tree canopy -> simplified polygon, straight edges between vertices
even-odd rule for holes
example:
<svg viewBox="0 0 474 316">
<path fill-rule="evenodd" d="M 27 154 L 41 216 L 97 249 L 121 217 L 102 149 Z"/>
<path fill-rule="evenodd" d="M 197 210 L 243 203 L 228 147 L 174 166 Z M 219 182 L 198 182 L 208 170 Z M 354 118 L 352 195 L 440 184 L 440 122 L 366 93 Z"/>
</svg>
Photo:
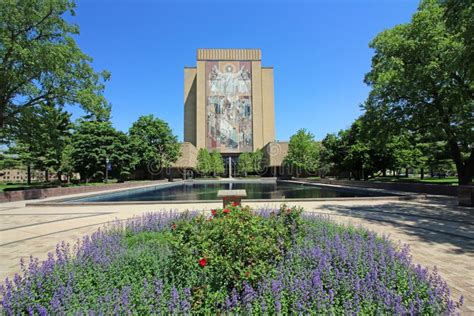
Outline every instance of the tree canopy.
<svg viewBox="0 0 474 316">
<path fill-rule="evenodd" d="M 83 120 L 78 123 L 72 136 L 71 144 L 72 148 L 70 155 L 75 170 L 80 173 L 82 179 L 87 181 L 92 180 L 100 180 L 104 179 L 107 159 L 110 162 L 112 169 L 109 174 L 113 177 L 124 180 L 128 177 L 134 168 L 136 163 L 128 137 L 125 133 L 115 130 L 109 121 L 93 121 Z"/>
<path fill-rule="evenodd" d="M 181 154 L 179 144 L 176 137 L 167 123 L 164 121 L 151 115 L 142 116 L 135 122 L 129 130 L 130 139 L 136 159 L 141 167 L 149 167 L 155 170 L 160 170 L 169 166 L 178 160 Z"/>
<path fill-rule="evenodd" d="M 474 101 L 474 92 L 472 50 L 472 32 L 469 36 L 468 30 L 473 28 L 469 23 L 473 16 L 464 13 L 468 11 L 472 13 L 472 6 L 456 10 L 456 20 L 450 18 L 451 13 L 447 11 L 447 4 L 452 5 L 454 1 L 447 1 L 445 5 L 435 0 L 424 0 L 421 4 L 409 23 L 396 26 L 377 35 L 369 46 L 376 51 L 372 60 L 372 69 L 366 76 L 365 81 L 371 88 L 370 96 L 365 105 L 365 110 L 379 113 L 383 124 L 392 125 L 414 132 L 431 135 L 433 139 L 445 141 L 457 170 L 460 184 L 471 183 L 474 170 L 474 121 L 473 117 Z"/>
<path fill-rule="evenodd" d="M 221 175 L 225 170 L 224 163 L 220 152 L 215 150 L 210 154 L 211 158 L 211 166 L 212 172 L 214 176 Z"/>
<path fill-rule="evenodd" d="M 197 163 L 196 170 L 202 175 L 206 176 L 211 174 L 213 169 L 212 164 L 213 162 L 211 156 L 209 152 L 206 148 L 200 148 L 198 152 L 197 159 Z"/>
<path fill-rule="evenodd" d="M 314 135 L 308 131 L 304 129 L 299 129 L 290 139 L 288 149 L 288 153 L 285 158 L 285 162 L 295 169 L 297 177 L 301 173 L 311 174 L 317 171 L 319 164 L 319 144 L 315 143 Z"/>
<path fill-rule="evenodd" d="M 107 120 L 110 113 L 110 105 L 103 96 L 104 82 L 109 79 L 110 75 L 107 71 L 96 73 L 91 65 L 92 59 L 81 51 L 72 37 L 79 34 L 78 26 L 70 23 L 63 17 L 67 14 L 74 15 L 75 2 L 68 0 L 2 0 L 0 4 L 0 127 L 10 124 L 16 118 L 19 113 L 27 108 L 46 103 L 57 105 L 72 104 L 80 105 L 94 118 L 98 120 Z"/>
</svg>

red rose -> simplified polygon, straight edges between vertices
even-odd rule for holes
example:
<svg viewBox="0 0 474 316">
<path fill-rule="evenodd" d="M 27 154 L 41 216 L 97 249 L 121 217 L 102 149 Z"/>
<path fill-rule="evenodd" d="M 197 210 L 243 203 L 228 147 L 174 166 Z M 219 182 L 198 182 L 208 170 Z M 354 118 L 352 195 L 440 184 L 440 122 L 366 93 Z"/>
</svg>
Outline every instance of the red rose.
<svg viewBox="0 0 474 316">
<path fill-rule="evenodd" d="M 238 207 L 238 203 L 236 202 L 232 202 L 232 206 L 236 207 L 237 205 Z"/>
<path fill-rule="evenodd" d="M 176 224 L 173 223 L 171 227 L 174 231 L 176 228 Z"/>
<path fill-rule="evenodd" d="M 199 265 L 202 267 L 205 267 L 207 263 L 206 259 L 205 258 L 201 258 L 199 261 Z"/>
<path fill-rule="evenodd" d="M 227 209 L 227 208 L 223 210 L 223 213 L 227 214 L 230 213 L 230 209 Z"/>
<path fill-rule="evenodd" d="M 212 215 L 215 216 L 216 214 L 216 210 L 211 210 Z"/>
</svg>

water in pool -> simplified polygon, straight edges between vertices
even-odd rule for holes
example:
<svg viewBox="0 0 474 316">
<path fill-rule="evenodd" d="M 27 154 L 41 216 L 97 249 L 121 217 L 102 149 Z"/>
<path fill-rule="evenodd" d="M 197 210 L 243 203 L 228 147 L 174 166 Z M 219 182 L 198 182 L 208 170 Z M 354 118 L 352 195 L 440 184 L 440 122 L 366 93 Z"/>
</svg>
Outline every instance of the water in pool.
<svg viewBox="0 0 474 316">
<path fill-rule="evenodd" d="M 197 181 L 193 182 L 187 182 L 141 189 L 129 190 L 116 193 L 106 194 L 74 200 L 78 202 L 110 202 L 133 201 L 163 201 L 186 200 L 219 200 L 217 193 L 218 190 L 240 189 L 245 189 L 247 193 L 247 199 L 284 199 L 317 198 L 353 197 L 374 196 L 374 194 L 369 193 L 365 194 L 359 191 L 355 192 L 351 190 L 337 189 L 328 187 L 307 185 L 287 182 L 275 181 L 231 182 L 218 182 Z"/>
</svg>

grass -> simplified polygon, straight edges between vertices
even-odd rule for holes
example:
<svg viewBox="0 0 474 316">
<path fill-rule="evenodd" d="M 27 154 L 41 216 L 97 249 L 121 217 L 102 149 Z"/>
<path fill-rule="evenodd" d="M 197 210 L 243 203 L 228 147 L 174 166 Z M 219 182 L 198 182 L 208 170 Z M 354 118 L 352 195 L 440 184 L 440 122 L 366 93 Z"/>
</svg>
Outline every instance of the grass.
<svg viewBox="0 0 474 316">
<path fill-rule="evenodd" d="M 117 180 L 113 179 L 106 182 L 108 183 L 100 182 L 78 183 L 72 183 L 64 184 L 60 185 L 52 183 L 42 182 L 33 183 L 29 185 L 26 183 L 0 183 L 0 192 L 4 192 L 7 188 L 7 191 L 13 189 L 21 190 L 39 188 L 45 188 L 64 187 L 87 186 L 99 186 L 113 184 L 117 183 Z"/>
<path fill-rule="evenodd" d="M 370 179 L 370 181 L 385 182 L 390 182 L 413 183 L 420 183 L 435 184 L 454 185 L 458 185 L 458 178 L 456 177 L 448 177 L 444 178 L 432 177 L 426 177 L 422 180 L 419 178 L 411 178 L 399 177 L 401 178 L 393 177 L 375 177 L 377 178 Z"/>
</svg>

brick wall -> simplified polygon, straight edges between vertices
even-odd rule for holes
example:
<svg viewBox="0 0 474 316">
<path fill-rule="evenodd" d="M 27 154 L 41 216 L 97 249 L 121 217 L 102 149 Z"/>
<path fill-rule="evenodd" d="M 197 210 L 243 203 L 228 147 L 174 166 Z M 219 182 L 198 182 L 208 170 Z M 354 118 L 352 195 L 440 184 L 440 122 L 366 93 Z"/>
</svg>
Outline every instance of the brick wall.
<svg viewBox="0 0 474 316">
<path fill-rule="evenodd" d="M 0 192 L 0 202 L 9 202 L 25 200 L 40 199 L 51 197 L 82 193 L 106 191 L 124 188 L 128 188 L 137 187 L 149 184 L 156 183 L 165 182 L 168 180 L 161 180 L 159 181 L 151 181 L 131 182 L 94 186 L 86 186 L 64 187 L 51 188 L 39 189 L 31 189 L 15 191 Z"/>
</svg>

